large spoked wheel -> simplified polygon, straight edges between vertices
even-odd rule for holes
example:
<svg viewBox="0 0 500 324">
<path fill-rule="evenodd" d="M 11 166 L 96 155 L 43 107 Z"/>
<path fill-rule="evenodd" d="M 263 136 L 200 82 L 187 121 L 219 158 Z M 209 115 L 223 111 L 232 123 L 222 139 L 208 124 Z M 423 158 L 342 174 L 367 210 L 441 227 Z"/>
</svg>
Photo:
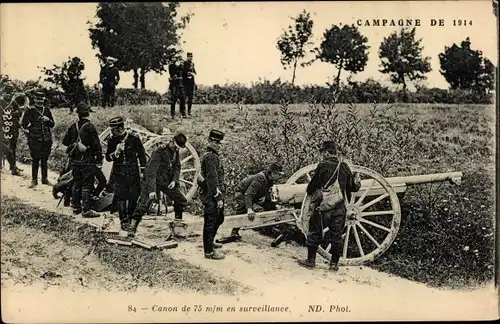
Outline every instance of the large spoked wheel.
<svg viewBox="0 0 500 324">
<path fill-rule="evenodd" d="M 186 144 L 186 148 L 180 150 L 181 170 L 179 183 L 181 190 L 190 203 L 198 190 L 197 178 L 201 173 L 201 164 L 199 156 L 193 146 L 188 142 Z M 146 150 L 150 154 L 160 145 L 168 143 L 172 138 L 168 136 L 159 136 L 149 141 L 144 145 Z"/>
<path fill-rule="evenodd" d="M 348 266 L 359 265 L 372 261 L 384 253 L 394 241 L 400 228 L 401 216 L 401 209 L 397 195 L 390 184 L 378 173 L 365 167 L 353 165 L 351 169 L 353 173 L 359 173 L 361 178 L 361 187 L 359 191 L 353 194 L 350 200 L 346 202 L 346 220 L 342 236 L 343 245 L 339 264 Z M 310 196 L 305 195 L 301 208 L 301 212 L 297 217 L 297 225 L 306 237 L 309 230 L 309 221 L 315 207 L 311 205 Z M 289 178 L 287 184 L 301 184 L 308 183 L 313 176 L 316 164 L 302 168 Z M 332 246 L 329 242 L 319 247 L 318 253 L 327 260 L 331 260 Z M 327 241 L 332 232 L 325 224 L 325 237 Z"/>
</svg>

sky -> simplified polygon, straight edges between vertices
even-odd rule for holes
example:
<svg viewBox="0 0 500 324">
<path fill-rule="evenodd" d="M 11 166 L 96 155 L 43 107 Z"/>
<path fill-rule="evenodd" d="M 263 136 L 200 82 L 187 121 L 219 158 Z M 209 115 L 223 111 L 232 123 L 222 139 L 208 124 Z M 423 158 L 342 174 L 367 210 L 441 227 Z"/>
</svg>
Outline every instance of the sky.
<svg viewBox="0 0 500 324">
<path fill-rule="evenodd" d="M 423 55 L 431 57 L 432 72 L 427 75 L 426 84 L 431 87 L 448 88 L 447 83 L 439 72 L 438 54 L 455 42 L 459 45 L 466 37 L 470 37 L 472 48 L 482 50 L 484 55 L 497 63 L 497 27 L 490 0 L 468 1 L 383 1 L 299 2 L 213 2 L 181 3 L 180 10 L 182 14 L 189 12 L 194 14 L 188 27 L 183 32 L 181 50 L 193 52 L 198 84 L 209 85 L 237 82 L 249 85 L 263 77 L 269 80 L 281 79 L 291 81 L 292 70 L 284 70 L 280 62 L 280 53 L 276 46 L 277 39 L 292 21 L 291 17 L 296 16 L 304 9 L 310 12 L 314 21 L 313 38 L 315 45 L 319 45 L 324 32 L 334 24 L 356 24 L 358 20 L 390 19 L 420 19 L 421 24 L 416 30 L 417 37 L 422 39 Z M 86 65 L 83 75 L 87 84 L 97 84 L 99 72 L 99 64 L 89 38 L 87 21 L 95 19 L 96 3 L 68 3 L 64 4 L 46 3 L 2 4 L 0 15 L 1 37 L 1 73 L 22 81 L 38 79 L 41 75 L 39 67 L 59 64 L 71 56 L 80 56 Z M 370 77 L 387 84 L 388 77 L 379 73 L 380 61 L 377 53 L 382 39 L 401 27 L 381 26 L 359 26 L 360 32 L 368 38 L 369 59 L 364 71 L 353 76 L 353 80 L 364 80 Z M 331 64 L 316 62 L 310 67 L 298 68 L 296 83 L 300 85 L 309 84 L 323 84 L 332 80 L 337 71 Z M 161 75 L 150 72 L 146 76 L 146 88 L 164 93 L 168 87 L 168 73 Z M 133 80 L 132 73 L 121 73 L 120 87 L 131 88 Z M 430 19 L 443 19 L 446 26 L 430 26 Z M 465 26 L 452 26 L 454 18 L 472 23 Z M 349 74 L 342 72 L 342 80 Z"/>
</svg>

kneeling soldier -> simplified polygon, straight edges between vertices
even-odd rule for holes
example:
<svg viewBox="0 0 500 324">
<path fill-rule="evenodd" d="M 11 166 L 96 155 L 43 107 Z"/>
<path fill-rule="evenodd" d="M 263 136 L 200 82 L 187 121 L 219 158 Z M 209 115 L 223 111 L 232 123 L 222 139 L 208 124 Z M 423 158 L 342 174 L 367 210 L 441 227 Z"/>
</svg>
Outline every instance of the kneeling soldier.
<svg viewBox="0 0 500 324">
<path fill-rule="evenodd" d="M 215 253 L 214 248 L 221 248 L 222 244 L 214 242 L 215 237 L 220 226 L 224 221 L 224 198 L 226 187 L 224 181 L 224 169 L 221 161 L 219 155 L 221 144 L 225 134 L 217 130 L 212 130 L 209 135 L 209 143 L 205 152 L 201 158 L 201 178 L 199 179 L 200 187 L 200 199 L 204 206 L 204 216 L 203 243 L 205 258 L 217 260 L 224 259 L 223 255 Z"/>
<path fill-rule="evenodd" d="M 126 132 L 124 125 L 124 121 L 122 117 L 113 117 L 109 122 L 112 134 L 108 141 L 106 156 L 106 160 L 113 163 L 112 171 L 114 198 L 117 207 L 122 230 L 127 230 L 130 224 L 132 215 L 137 205 L 137 201 L 140 195 L 141 177 L 141 173 L 144 169 L 147 161 L 144 147 L 138 135 L 132 132 Z"/>
<path fill-rule="evenodd" d="M 184 210 L 187 205 L 187 199 L 181 191 L 179 184 L 181 165 L 179 153 L 180 148 L 185 148 L 187 140 L 185 134 L 179 133 L 173 137 L 171 141 L 166 145 L 161 146 L 154 150 L 148 163 L 144 173 L 144 179 L 137 208 L 135 209 L 129 231 L 133 237 L 143 216 L 147 211 L 150 201 L 160 199 L 158 193 L 162 192 L 174 202 L 174 207 L 175 219 L 182 220 Z"/>
<path fill-rule="evenodd" d="M 283 174 L 281 164 L 273 163 L 265 170 L 256 174 L 248 176 L 239 183 L 235 189 L 235 194 L 236 208 L 235 213 L 239 215 L 247 213 L 249 220 L 253 221 L 255 217 L 253 208 L 254 204 L 261 206 L 265 211 L 276 210 L 276 205 L 271 199 L 271 191 L 272 187 L 280 178 Z M 239 228 L 232 228 L 231 237 L 234 240 L 242 239 L 239 233 Z"/>
<path fill-rule="evenodd" d="M 353 175 L 348 165 L 344 162 L 339 161 L 335 143 L 331 141 L 325 141 L 320 151 L 323 153 L 324 160 L 318 164 L 313 176 L 306 189 L 307 195 L 311 195 L 311 210 L 314 211 L 309 223 L 309 233 L 307 237 L 306 245 L 308 250 L 308 255 L 306 260 L 300 260 L 299 265 L 308 268 L 314 268 L 317 250 L 319 245 L 325 243 L 331 243 L 331 255 L 330 270 L 338 271 L 338 263 L 342 252 L 343 246 L 342 235 L 346 219 L 346 211 L 345 200 L 349 201 L 351 197 L 352 192 L 357 192 L 361 186 L 359 174 Z M 318 210 L 319 205 L 323 199 L 322 188 L 335 183 L 330 181 L 333 178 L 338 180 L 340 188 L 343 194 L 345 193 L 344 199 L 331 210 L 322 212 Z M 323 239 L 323 231 L 327 227 L 330 229 Z"/>
</svg>

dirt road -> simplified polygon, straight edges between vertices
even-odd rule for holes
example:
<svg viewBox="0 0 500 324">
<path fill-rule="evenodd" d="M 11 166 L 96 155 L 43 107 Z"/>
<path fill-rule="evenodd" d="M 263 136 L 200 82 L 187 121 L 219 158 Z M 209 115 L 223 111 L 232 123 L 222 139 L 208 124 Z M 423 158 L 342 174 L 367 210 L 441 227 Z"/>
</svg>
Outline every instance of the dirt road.
<svg viewBox="0 0 500 324">
<path fill-rule="evenodd" d="M 151 288 L 137 287 L 133 293 L 124 293 L 126 279 L 112 274 L 95 259 L 89 259 L 95 270 L 102 274 L 102 278 L 86 285 L 76 282 L 50 287 L 33 281 L 30 286 L 22 286 L 6 279 L 2 270 L 3 315 L 7 319 L 16 319 L 22 315 L 23 321 L 36 320 L 53 320 L 56 313 L 58 321 L 72 321 L 78 313 L 78 319 L 88 321 L 195 321 L 256 320 L 276 321 L 355 320 L 411 319 L 430 320 L 490 319 L 497 317 L 496 293 L 493 286 L 480 288 L 471 292 L 461 292 L 432 289 L 423 285 L 375 271 L 366 267 L 344 267 L 336 274 L 327 271 L 325 263 L 313 271 L 297 267 L 295 257 L 304 257 L 305 249 L 285 244 L 276 249 L 269 247 L 270 239 L 255 233 L 244 232 L 243 242 L 227 244 L 222 250 L 227 258 L 223 261 L 206 260 L 203 256 L 200 237 L 181 242 L 178 248 L 164 251 L 175 258 L 184 260 L 224 277 L 231 278 L 253 289 L 249 293 L 236 297 L 215 295 L 207 296 L 180 291 L 159 292 Z M 29 178 L 15 177 L 2 172 L 1 195 L 14 196 L 41 208 L 69 215 L 72 211 L 63 207 L 56 208 L 56 203 L 51 194 L 51 187 L 39 185 L 37 189 L 28 189 Z M 76 271 L 78 276 L 88 266 L 70 261 L 66 268 L 61 268 L 61 272 Z M 289 307 L 287 310 L 270 312 L 268 308 L 254 309 L 240 309 L 241 306 L 259 306 L 265 305 Z M 153 305 L 178 307 L 177 311 L 165 312 L 153 311 Z M 153 230 L 157 224 L 142 222 L 139 234 Z M 323 311 L 309 312 L 309 305 L 321 305 Z M 2 250 L 7 246 L 14 246 L 16 242 L 2 239 Z M 60 243 L 54 243 L 49 251 L 64 250 Z M 137 307 L 137 312 L 127 310 L 128 304 Z M 190 306 L 191 310 L 187 312 L 182 311 L 183 304 Z M 221 309 L 207 309 L 206 306 L 221 306 Z M 23 232 L 28 236 L 34 237 L 35 233 Z M 19 165 L 25 170 L 30 170 L 27 165 Z M 57 175 L 51 173 L 50 177 L 55 181 Z M 197 305 L 201 305 L 202 311 L 196 311 Z M 72 259 L 71 252 L 65 259 Z M 111 291 L 115 283 L 118 288 Z M 226 307 L 235 306 L 234 311 Z M 74 250 L 75 257 L 80 252 Z M 48 253 L 47 260 L 52 258 Z"/>
</svg>

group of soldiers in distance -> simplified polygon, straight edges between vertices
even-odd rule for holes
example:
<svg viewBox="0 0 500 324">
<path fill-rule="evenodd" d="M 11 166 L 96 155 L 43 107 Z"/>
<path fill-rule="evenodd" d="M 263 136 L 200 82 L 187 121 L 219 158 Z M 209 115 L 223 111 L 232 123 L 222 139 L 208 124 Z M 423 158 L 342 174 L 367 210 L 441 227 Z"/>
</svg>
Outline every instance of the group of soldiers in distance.
<svg viewBox="0 0 500 324">
<path fill-rule="evenodd" d="M 174 219 L 181 221 L 188 202 L 179 185 L 181 166 L 179 151 L 185 147 L 188 140 L 185 134 L 179 133 L 153 151 L 148 162 L 142 141 L 136 133 L 125 128 L 125 120 L 119 116 L 111 118 L 108 123 L 112 133 L 107 143 L 107 151 L 103 152 L 98 133 L 90 118 L 91 110 L 87 102 L 83 100 L 75 105 L 78 118 L 67 130 L 62 142 L 65 147 L 73 180 L 70 194 L 65 197 L 65 206 L 71 206 L 74 214 L 81 214 L 84 218 L 100 217 L 99 213 L 92 209 L 92 200 L 108 191 L 113 193 L 112 213 L 117 210 L 122 231 L 133 237 L 151 202 L 158 199 L 158 193 L 164 193 L 174 204 Z M 320 244 L 332 244 L 330 269 L 336 271 L 342 251 L 342 234 L 345 224 L 346 207 L 345 200 L 349 200 L 352 193 L 360 189 L 359 174 L 352 174 L 348 164 L 339 159 L 335 141 L 325 141 L 320 150 L 323 157 L 307 187 L 307 193 L 311 198 L 313 212 L 306 241 L 307 258 L 297 261 L 299 265 L 311 269 L 315 267 L 316 253 Z M 23 129 L 27 136 L 29 149 L 32 160 L 32 178 L 30 189 L 38 186 L 38 171 L 41 167 L 41 183 L 52 186 L 47 177 L 48 168 L 47 163 L 52 147 L 52 132 L 55 122 L 43 92 L 37 91 L 32 96 L 34 104 L 23 113 L 12 96 L 13 87 L 8 82 L 2 93 L 2 161 L 6 157 L 13 175 L 21 175 L 22 170 L 17 167 L 15 155 L 19 129 Z M 214 260 L 224 260 L 224 255 L 217 252 L 225 243 L 242 239 L 237 228 L 233 228 L 229 237 L 219 240 L 215 240 L 219 228 L 224 221 L 226 195 L 227 191 L 221 151 L 225 136 L 224 132 L 212 128 L 208 135 L 206 148 L 201 157 L 201 174 L 196 180 L 199 186 L 199 198 L 204 207 L 203 248 L 205 257 Z M 248 220 L 253 221 L 255 217 L 254 206 L 258 205 L 266 211 L 278 208 L 271 198 L 271 188 L 284 174 L 282 166 L 278 163 L 272 163 L 266 169 L 245 178 L 235 188 L 236 215 L 247 214 Z M 186 116 L 190 116 L 194 86 L 194 66 L 192 56 L 184 63 L 176 62 L 170 66 L 171 80 L 170 90 L 177 93 L 172 97 L 181 101 L 181 115 Z M 103 104 L 114 104 L 114 91 L 120 77 L 111 59 L 100 76 L 103 93 Z M 344 199 L 327 210 L 318 208 L 323 201 L 324 192 L 334 183 L 338 185 Z M 104 158 L 114 164 L 108 184 L 101 169 Z M 183 77 L 190 75 L 193 83 L 182 83 Z M 185 109 L 185 89 L 187 89 L 188 105 L 187 115 Z M 101 81 L 111 76 L 111 81 Z"/>
</svg>

